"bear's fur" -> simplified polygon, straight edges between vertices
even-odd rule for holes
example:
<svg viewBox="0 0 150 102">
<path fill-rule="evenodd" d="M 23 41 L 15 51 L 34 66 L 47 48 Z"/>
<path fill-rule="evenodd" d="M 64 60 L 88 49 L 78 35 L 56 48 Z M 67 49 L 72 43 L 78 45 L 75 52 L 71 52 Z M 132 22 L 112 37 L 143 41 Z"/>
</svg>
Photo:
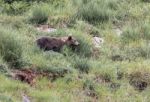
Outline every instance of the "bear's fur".
<svg viewBox="0 0 150 102">
<path fill-rule="evenodd" d="M 66 45 L 72 48 L 74 48 L 74 47 L 79 45 L 79 43 L 76 39 L 71 36 L 67 36 L 69 37 L 57 37 L 59 38 L 53 37 L 42 37 L 36 40 L 36 42 L 39 48 L 44 50 L 45 51 L 53 50 L 54 51 L 59 52 L 64 45 Z"/>
</svg>

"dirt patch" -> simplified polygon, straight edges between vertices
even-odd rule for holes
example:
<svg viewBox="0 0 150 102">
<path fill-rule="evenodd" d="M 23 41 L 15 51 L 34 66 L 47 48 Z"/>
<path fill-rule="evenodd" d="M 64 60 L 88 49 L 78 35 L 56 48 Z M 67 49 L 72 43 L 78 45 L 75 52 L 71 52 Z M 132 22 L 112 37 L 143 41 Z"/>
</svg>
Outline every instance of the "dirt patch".
<svg viewBox="0 0 150 102">
<path fill-rule="evenodd" d="M 92 51 L 92 57 L 96 59 L 100 58 L 101 52 L 99 48 L 93 48 Z"/>
<path fill-rule="evenodd" d="M 12 77 L 17 80 L 19 80 L 23 82 L 25 82 L 31 85 L 33 85 L 35 82 L 35 80 L 34 80 L 37 76 L 37 74 L 33 71 L 29 69 L 25 69 L 23 70 L 13 70 L 12 73 Z"/>
<path fill-rule="evenodd" d="M 142 91 L 146 89 L 148 85 L 148 83 L 140 80 L 131 80 L 129 81 L 130 85 L 131 85 L 137 90 Z"/>
<path fill-rule="evenodd" d="M 111 57 L 112 61 L 123 61 L 123 56 L 119 55 L 115 55 Z"/>
<path fill-rule="evenodd" d="M 111 76 L 110 76 L 106 74 L 107 75 L 100 75 L 95 77 L 94 80 L 96 83 L 100 84 L 104 84 L 108 86 L 112 91 L 114 91 L 118 90 L 121 86 L 121 84 L 119 83 L 114 82 L 111 80 Z"/>
<path fill-rule="evenodd" d="M 44 71 L 38 71 L 30 69 L 23 69 L 21 70 L 14 70 L 10 71 L 12 72 L 12 75 L 11 75 L 13 79 L 22 81 L 23 82 L 30 84 L 32 86 L 36 83 L 36 79 L 39 77 L 46 77 L 52 81 L 56 80 L 57 78 L 64 77 L 67 72 L 68 74 L 68 70 L 66 69 L 65 69 L 61 71 L 52 72 Z"/>
<path fill-rule="evenodd" d="M 142 91 L 146 89 L 150 84 L 150 73 L 144 72 L 135 72 L 131 74 L 130 73 L 129 80 L 129 84 L 132 86 L 137 90 Z"/>
<path fill-rule="evenodd" d="M 94 99 L 95 100 L 99 99 L 98 98 L 98 95 L 95 89 L 95 85 L 92 81 L 88 80 L 86 80 L 83 85 L 83 91 L 85 95 Z"/>
<path fill-rule="evenodd" d="M 93 90 L 84 90 L 84 94 L 89 97 L 93 98 L 95 101 L 98 100 L 98 94 Z"/>
</svg>

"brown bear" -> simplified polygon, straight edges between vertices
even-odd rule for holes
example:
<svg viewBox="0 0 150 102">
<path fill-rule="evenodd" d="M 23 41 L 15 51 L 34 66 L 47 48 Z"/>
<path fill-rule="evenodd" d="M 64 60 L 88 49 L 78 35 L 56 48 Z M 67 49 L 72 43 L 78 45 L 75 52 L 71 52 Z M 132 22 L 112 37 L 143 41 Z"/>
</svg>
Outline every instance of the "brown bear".
<svg viewBox="0 0 150 102">
<path fill-rule="evenodd" d="M 54 51 L 59 52 L 62 48 L 65 44 L 66 45 L 72 48 L 73 48 L 79 45 L 79 43 L 75 38 L 71 36 L 65 37 L 57 37 L 59 38 L 55 37 L 50 37 L 44 36 L 46 37 L 42 37 L 36 40 L 37 45 L 41 48 L 39 49 L 43 49 L 45 51 L 53 50 Z"/>
</svg>

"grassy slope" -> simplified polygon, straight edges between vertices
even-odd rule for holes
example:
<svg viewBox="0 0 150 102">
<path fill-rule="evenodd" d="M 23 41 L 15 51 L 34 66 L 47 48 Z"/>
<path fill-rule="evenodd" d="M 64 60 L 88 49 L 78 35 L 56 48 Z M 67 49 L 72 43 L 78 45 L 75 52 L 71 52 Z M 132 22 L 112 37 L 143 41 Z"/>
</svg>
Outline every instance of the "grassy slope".
<svg viewBox="0 0 150 102">
<path fill-rule="evenodd" d="M 29 11 L 22 16 L 11 16 L 3 14 L 0 15 L 0 31 L 5 30 L 10 27 L 7 33 L 11 34 L 16 34 L 20 40 L 23 48 L 22 55 L 22 59 L 25 63 L 25 67 L 30 67 L 30 64 L 35 65 L 37 69 L 44 70 L 55 70 L 59 69 L 68 68 L 73 72 L 68 74 L 64 78 L 60 78 L 53 82 L 51 82 L 45 78 L 39 78 L 34 87 L 31 87 L 28 85 L 19 81 L 15 81 L 10 78 L 3 72 L 0 75 L 0 102 L 12 102 L 9 100 L 13 100 L 15 102 L 20 102 L 22 98 L 21 94 L 24 92 L 28 95 L 33 102 L 84 102 L 95 101 L 94 98 L 87 95 L 85 90 L 90 90 L 89 86 L 90 87 L 94 88 L 94 91 L 98 97 L 97 101 L 106 102 L 148 102 L 150 94 L 149 91 L 149 81 L 150 69 L 149 65 L 150 61 L 149 57 L 149 51 L 147 42 L 147 38 L 149 41 L 149 35 L 150 31 L 148 27 L 149 27 L 150 14 L 149 13 L 150 8 L 150 4 L 142 1 L 143 0 L 120 0 L 117 10 L 110 12 L 113 12 L 111 19 L 107 22 L 105 22 L 98 24 L 93 24 L 94 28 L 90 28 L 95 31 L 95 29 L 99 31 L 98 35 L 104 37 L 105 41 L 104 45 L 99 49 L 100 51 L 99 58 L 91 57 L 84 57 L 78 58 L 84 54 L 88 56 L 91 45 L 91 36 L 89 33 L 88 29 L 92 25 L 84 21 L 78 20 L 72 27 L 64 28 L 60 28 L 61 24 L 69 20 L 73 10 L 77 13 L 77 9 L 72 7 L 67 3 L 63 9 L 55 9 L 52 7 L 50 7 L 50 13 L 48 21 L 49 24 L 54 26 L 60 30 L 55 33 L 51 33 L 47 34 L 43 33 L 38 33 L 34 28 L 32 24 L 28 24 L 26 20 L 29 14 Z M 80 52 L 82 52 L 77 55 L 71 56 L 73 52 L 68 51 L 66 48 L 63 53 L 69 54 L 65 57 L 62 54 L 49 52 L 50 53 L 45 53 L 36 48 L 34 44 L 35 39 L 40 35 L 61 36 L 68 35 L 66 34 L 71 33 L 75 36 L 82 41 L 83 45 Z M 134 87 L 129 84 L 130 79 L 129 75 L 132 74 L 135 80 L 143 80 L 148 83 L 148 87 L 144 91 L 140 92 L 134 89 Z M 112 61 L 110 57 L 114 55 L 121 55 L 126 59 L 121 62 L 119 61 Z M 77 67 L 83 67 L 89 68 L 89 73 L 87 74 L 82 73 L 78 72 Z M 123 32 L 123 37 L 118 37 L 114 29 L 115 28 L 120 28 Z M 0 64 L 4 65 L 10 69 L 8 63 L 4 59 L 2 54 L 1 57 Z M 123 79 L 117 80 L 118 75 L 117 74 L 118 71 L 123 74 Z M 112 87 L 112 83 L 120 84 L 120 88 Z M 94 80 L 96 76 L 100 76 L 99 82 Z M 102 80 L 110 80 L 110 82 L 105 82 L 101 81 Z M 139 77 L 136 72 L 141 72 Z M 144 33 L 142 31 L 143 29 L 148 32 Z M 145 23 L 146 27 L 142 28 Z M 44 4 L 43 6 L 49 6 Z M 148 79 L 147 76 L 145 74 L 148 74 Z M 84 41 L 82 40 L 88 38 Z M 127 59 L 132 61 L 125 60 Z M 139 34 L 143 34 L 142 36 Z M 78 61 L 76 61 L 76 57 Z"/>
</svg>

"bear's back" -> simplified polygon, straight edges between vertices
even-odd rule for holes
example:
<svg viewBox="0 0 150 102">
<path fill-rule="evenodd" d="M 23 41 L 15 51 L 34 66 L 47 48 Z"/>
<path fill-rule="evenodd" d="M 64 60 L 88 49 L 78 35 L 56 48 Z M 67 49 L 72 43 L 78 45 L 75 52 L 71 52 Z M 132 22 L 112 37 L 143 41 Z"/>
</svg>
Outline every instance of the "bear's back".
<svg viewBox="0 0 150 102">
<path fill-rule="evenodd" d="M 37 45 L 42 49 L 46 50 L 46 51 L 50 50 L 54 50 L 55 51 L 60 50 L 60 49 L 64 44 L 64 43 L 60 38 L 50 37 L 42 37 L 38 39 L 37 40 Z"/>
</svg>

